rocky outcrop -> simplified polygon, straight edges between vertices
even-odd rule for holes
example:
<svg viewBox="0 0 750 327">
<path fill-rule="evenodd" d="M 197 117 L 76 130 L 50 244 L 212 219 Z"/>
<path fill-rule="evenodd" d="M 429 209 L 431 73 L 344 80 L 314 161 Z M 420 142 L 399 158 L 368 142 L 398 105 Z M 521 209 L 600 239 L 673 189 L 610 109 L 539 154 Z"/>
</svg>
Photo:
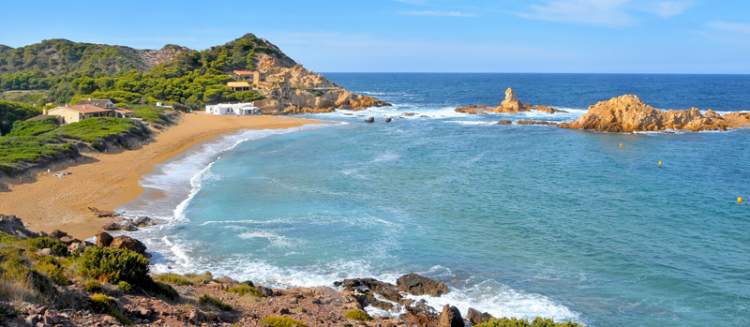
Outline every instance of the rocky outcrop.
<svg viewBox="0 0 750 327">
<path fill-rule="evenodd" d="M 122 235 L 120 236 L 114 237 L 109 246 L 115 248 L 127 249 L 136 252 L 140 254 L 146 254 L 146 246 L 140 241 L 133 238 L 126 236 Z"/>
<path fill-rule="evenodd" d="M 22 238 L 35 237 L 39 236 L 41 234 L 26 229 L 24 225 L 20 219 L 13 215 L 0 215 L 0 232 L 3 232 L 7 234 Z"/>
<path fill-rule="evenodd" d="M 254 103 L 266 114 L 290 114 L 330 112 L 336 109 L 344 109 L 357 110 L 379 106 L 386 106 L 391 105 L 374 97 L 353 93 L 317 74 L 306 69 L 298 64 L 290 65 L 273 56 L 263 54 L 259 54 L 258 65 L 258 70 L 261 74 L 263 81 L 259 83 L 258 90 L 265 98 Z"/>
<path fill-rule="evenodd" d="M 454 306 L 450 306 L 446 304 L 443 308 L 441 313 L 438 319 L 437 327 L 464 327 L 465 325 L 458 308 Z"/>
<path fill-rule="evenodd" d="M 589 107 L 587 113 L 577 120 L 573 122 L 561 124 L 562 128 L 584 129 L 605 132 L 626 132 L 649 131 L 680 130 L 694 131 L 711 130 L 725 130 L 733 128 L 750 127 L 750 113 L 731 113 L 723 116 L 709 109 L 704 115 L 698 108 L 692 108 L 685 110 L 660 110 L 646 104 L 636 95 L 624 95 L 604 101 L 599 102 Z"/>
<path fill-rule="evenodd" d="M 402 291 L 416 295 L 429 295 L 438 297 L 448 292 L 448 288 L 446 284 L 414 273 L 411 273 L 400 277 L 397 281 L 397 287 Z"/>
<path fill-rule="evenodd" d="M 515 95 L 511 87 L 505 90 L 505 95 L 503 100 L 498 106 L 494 107 L 487 105 L 475 104 L 457 108 L 455 111 L 460 113 L 475 114 L 506 113 L 514 114 L 519 112 L 534 111 L 546 112 L 551 114 L 556 113 L 564 113 L 565 111 L 542 105 L 530 105 L 522 103 Z"/>
<path fill-rule="evenodd" d="M 488 321 L 493 318 L 490 314 L 485 312 L 481 312 L 473 308 L 469 308 L 467 312 L 467 316 L 466 317 L 472 325 L 475 325 Z"/>
</svg>

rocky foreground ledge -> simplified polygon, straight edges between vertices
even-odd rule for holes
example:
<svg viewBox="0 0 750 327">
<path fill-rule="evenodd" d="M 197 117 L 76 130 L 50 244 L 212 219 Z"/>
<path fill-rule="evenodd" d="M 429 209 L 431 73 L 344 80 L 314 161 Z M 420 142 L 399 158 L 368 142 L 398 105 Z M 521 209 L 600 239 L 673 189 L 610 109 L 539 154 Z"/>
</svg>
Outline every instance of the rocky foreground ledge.
<svg viewBox="0 0 750 327">
<path fill-rule="evenodd" d="M 440 296 L 449 292 L 449 288 L 442 282 L 411 273 L 400 277 L 395 285 L 370 278 L 346 279 L 328 287 L 277 289 L 265 287 L 249 281 L 238 281 L 225 277 L 216 278 L 209 272 L 198 274 L 149 274 L 146 248 L 141 242 L 127 236 L 114 237 L 104 232 L 97 235 L 95 244 L 75 239 L 63 232 L 37 233 L 26 229 L 20 220 L 14 216 L 0 215 L 0 326 L 119 326 L 123 325 L 160 326 L 257 326 L 280 327 L 321 326 L 437 326 L 442 327 L 463 326 L 500 327 L 504 326 L 561 327 L 577 327 L 575 323 L 556 323 L 548 319 L 537 318 L 533 321 L 499 318 L 471 309 L 464 318 L 456 307 L 447 305 L 438 311 L 423 300 L 415 300 L 410 297 L 419 295 Z M 372 306 L 392 313 L 389 317 L 371 317 L 365 309 Z"/>
<path fill-rule="evenodd" d="M 624 95 L 604 101 L 599 102 L 589 107 L 587 113 L 574 122 L 560 124 L 561 128 L 583 129 L 604 132 L 625 132 L 681 130 L 688 131 L 724 130 L 750 127 L 750 112 L 735 112 L 721 115 L 708 108 L 704 115 L 698 108 L 692 108 L 685 110 L 660 110 L 644 103 L 635 95 Z"/>
<path fill-rule="evenodd" d="M 515 96 L 512 88 L 507 88 L 505 91 L 505 99 L 497 106 L 492 106 L 480 104 L 477 104 L 460 107 L 455 109 L 456 112 L 470 114 L 480 114 L 503 113 L 515 114 L 520 112 L 537 111 L 553 114 L 554 113 L 565 113 L 565 111 L 553 108 L 549 106 L 541 105 L 531 105 L 523 103 Z"/>
</svg>

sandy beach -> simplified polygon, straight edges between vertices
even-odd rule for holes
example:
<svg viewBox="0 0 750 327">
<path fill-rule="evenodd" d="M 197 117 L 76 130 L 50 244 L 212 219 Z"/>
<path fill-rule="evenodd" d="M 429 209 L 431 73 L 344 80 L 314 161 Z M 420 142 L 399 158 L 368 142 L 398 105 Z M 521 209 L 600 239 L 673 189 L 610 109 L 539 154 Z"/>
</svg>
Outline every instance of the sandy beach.
<svg viewBox="0 0 750 327">
<path fill-rule="evenodd" d="M 38 174 L 35 182 L 10 185 L 10 192 L 0 192 L 0 213 L 15 215 L 23 219 L 26 226 L 34 230 L 49 231 L 56 229 L 63 230 L 78 238 L 88 238 L 98 232 L 104 224 L 109 223 L 112 219 L 96 217 L 87 207 L 95 207 L 102 210 L 113 210 L 139 196 L 143 190 L 139 183 L 142 176 L 154 170 L 157 165 L 170 159 L 196 145 L 216 138 L 222 135 L 245 129 L 269 129 L 294 127 L 318 122 L 314 120 L 280 116 L 214 116 L 201 113 L 183 114 L 179 123 L 155 135 L 154 141 L 137 150 L 120 152 L 115 154 L 97 153 L 87 153 L 83 155 L 92 158 L 92 162 L 75 165 L 64 169 L 71 174 L 60 178 L 46 172 Z"/>
</svg>

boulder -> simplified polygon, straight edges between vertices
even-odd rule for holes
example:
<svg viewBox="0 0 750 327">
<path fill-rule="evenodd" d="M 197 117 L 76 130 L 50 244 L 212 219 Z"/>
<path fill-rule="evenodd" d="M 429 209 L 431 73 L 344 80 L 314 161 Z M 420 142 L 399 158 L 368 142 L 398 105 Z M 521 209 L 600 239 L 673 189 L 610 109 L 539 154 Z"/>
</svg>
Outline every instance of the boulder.
<svg viewBox="0 0 750 327">
<path fill-rule="evenodd" d="M 109 246 L 112 242 L 113 238 L 109 233 L 105 232 L 100 232 L 95 236 L 96 242 L 96 246 L 101 247 L 105 247 Z"/>
<path fill-rule="evenodd" d="M 68 234 L 60 230 L 56 229 L 57 230 L 53 230 L 50 234 L 49 232 L 49 236 L 56 239 L 60 239 L 63 237 L 68 236 Z"/>
<path fill-rule="evenodd" d="M 374 117 L 369 117 L 364 121 L 367 123 L 374 123 L 375 120 Z"/>
<path fill-rule="evenodd" d="M 146 251 L 146 246 L 141 242 L 133 238 L 126 236 L 122 235 L 120 236 L 114 237 L 109 246 L 115 248 L 127 249 L 145 255 Z"/>
<path fill-rule="evenodd" d="M 399 290 L 415 295 L 429 295 L 438 297 L 448 292 L 448 288 L 446 284 L 414 273 L 410 273 L 402 276 L 397 279 L 397 286 Z"/>
<path fill-rule="evenodd" d="M 40 234 L 26 229 L 21 220 L 13 215 L 0 215 L 0 231 L 5 233 L 11 235 L 23 238 L 34 237 L 40 236 Z"/>
<path fill-rule="evenodd" d="M 383 282 L 373 278 L 357 278 L 353 279 L 346 279 L 342 281 L 338 281 L 334 283 L 334 286 L 343 288 L 345 292 L 354 292 L 365 293 L 370 292 L 378 294 L 389 301 L 398 302 L 402 299 L 402 297 L 397 286 L 389 283 Z"/>
<path fill-rule="evenodd" d="M 144 227 L 154 225 L 154 222 L 152 218 L 145 216 L 141 216 L 131 220 L 132 224 L 133 224 L 138 227 Z"/>
<path fill-rule="evenodd" d="M 511 113 L 515 113 L 519 112 L 523 110 L 525 106 L 517 99 L 512 89 L 510 87 L 505 90 L 504 94 L 505 96 L 503 100 L 497 109 L 497 111 Z"/>
<path fill-rule="evenodd" d="M 438 322 L 437 327 L 464 327 L 464 322 L 461 316 L 459 309 L 454 306 L 449 306 L 447 303 L 443 308 L 441 313 L 438 318 Z"/>
<path fill-rule="evenodd" d="M 499 105 L 495 107 L 481 104 L 474 104 L 460 107 L 454 110 L 459 113 L 476 114 L 501 113 L 515 114 L 520 112 L 533 111 L 538 111 L 552 114 L 555 113 L 564 113 L 565 111 L 553 108 L 549 106 L 541 105 L 528 105 L 523 103 L 516 97 L 512 88 L 507 88 L 505 91 L 504 98 Z"/>
<path fill-rule="evenodd" d="M 520 119 L 515 122 L 519 125 L 541 125 L 552 126 L 556 126 L 560 123 L 549 121 L 538 120 Z"/>
<path fill-rule="evenodd" d="M 391 117 L 387 117 L 386 119 L 385 117 L 385 123 L 389 123 L 392 122 L 392 118 Z"/>
<path fill-rule="evenodd" d="M 87 246 L 85 242 L 79 242 L 74 242 L 68 245 L 68 249 L 69 253 L 75 254 L 83 252 Z"/>
<path fill-rule="evenodd" d="M 487 321 L 493 318 L 490 314 L 485 312 L 481 312 L 473 308 L 469 308 L 467 314 L 467 318 L 472 325 L 476 325 Z"/>
<path fill-rule="evenodd" d="M 437 325 L 438 315 L 436 311 L 431 307 L 427 304 L 425 300 L 421 300 L 406 306 L 405 310 L 406 312 L 399 317 L 403 320 L 406 321 L 408 326 L 416 326 L 425 327 L 429 326 L 431 327 Z"/>
<path fill-rule="evenodd" d="M 505 119 L 502 119 L 498 121 L 498 125 L 511 125 L 513 121 Z"/>
</svg>

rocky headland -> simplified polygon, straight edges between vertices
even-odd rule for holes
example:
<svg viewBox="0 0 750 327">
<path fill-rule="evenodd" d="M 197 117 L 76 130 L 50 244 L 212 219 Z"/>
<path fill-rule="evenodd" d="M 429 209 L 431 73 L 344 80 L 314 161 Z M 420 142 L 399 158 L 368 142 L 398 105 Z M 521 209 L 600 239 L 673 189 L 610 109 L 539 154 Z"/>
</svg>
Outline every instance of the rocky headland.
<svg viewBox="0 0 750 327">
<path fill-rule="evenodd" d="M 580 129 L 604 132 L 626 132 L 681 130 L 686 131 L 724 130 L 750 127 L 750 112 L 737 112 L 721 115 L 709 109 L 703 114 L 697 107 L 684 110 L 660 110 L 646 104 L 636 95 L 624 95 L 604 101 L 599 102 L 589 107 L 587 113 L 575 121 L 559 125 L 563 128 Z"/>
<path fill-rule="evenodd" d="M 492 106 L 480 104 L 477 104 L 460 107 L 455 109 L 456 112 L 470 114 L 483 114 L 502 113 L 515 114 L 520 112 L 535 111 L 543 112 L 552 114 L 555 113 L 564 113 L 565 111 L 542 105 L 531 105 L 523 103 L 516 97 L 512 89 L 513 88 L 506 88 L 504 98 L 498 106 Z"/>
<path fill-rule="evenodd" d="M 59 230 L 48 233 L 29 231 L 17 217 L 0 215 L 0 326 L 119 326 L 123 325 L 158 326 L 356 326 L 433 326 L 444 327 L 483 326 L 577 327 L 576 323 L 556 323 L 548 319 L 538 318 L 531 322 L 509 318 L 497 318 L 474 309 L 469 309 L 465 318 L 455 306 L 448 305 L 435 309 L 422 300 L 415 300 L 413 296 L 427 295 L 439 297 L 451 291 L 445 283 L 413 273 L 402 276 L 393 284 L 370 278 L 345 279 L 327 287 L 314 287 L 279 289 L 266 287 L 250 281 L 237 281 L 227 277 L 215 277 L 209 272 L 196 274 L 148 273 L 149 255 L 144 244 L 128 236 L 113 236 L 105 232 L 99 233 L 92 242 L 78 240 Z M 368 313 L 367 307 L 374 307 L 392 313 L 386 316 L 376 316 Z"/>
</svg>

